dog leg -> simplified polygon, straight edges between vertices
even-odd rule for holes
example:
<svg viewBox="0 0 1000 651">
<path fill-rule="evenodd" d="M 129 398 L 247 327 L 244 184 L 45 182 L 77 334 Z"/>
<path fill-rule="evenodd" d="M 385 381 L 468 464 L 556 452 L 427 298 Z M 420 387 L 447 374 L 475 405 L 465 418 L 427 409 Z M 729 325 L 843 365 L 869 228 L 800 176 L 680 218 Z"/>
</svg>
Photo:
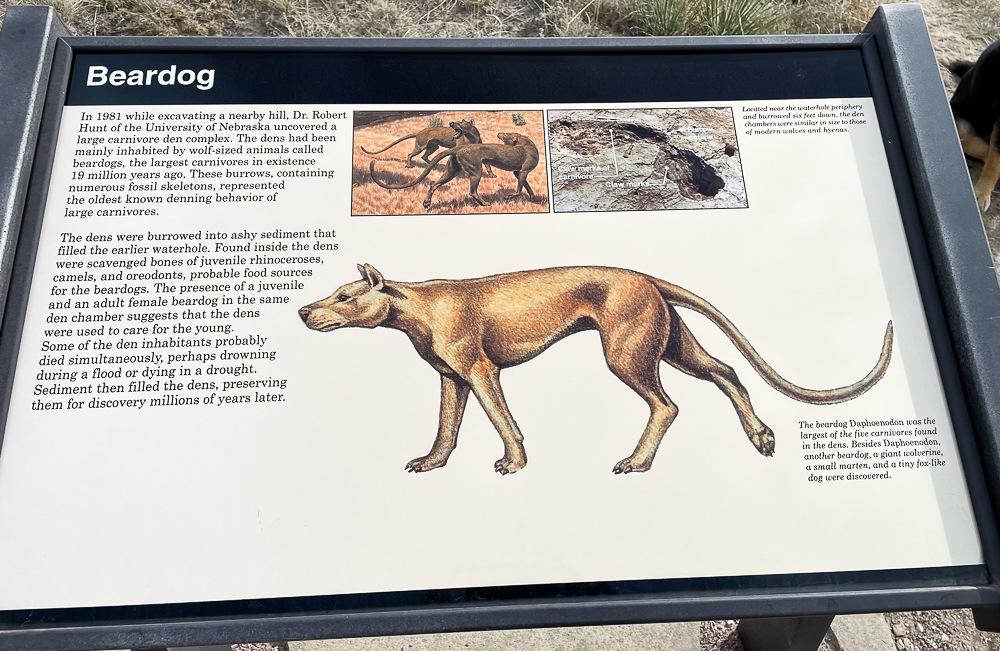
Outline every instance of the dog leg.
<svg viewBox="0 0 1000 651">
<path fill-rule="evenodd" d="M 663 390 L 659 376 L 659 361 L 664 348 L 665 331 L 670 327 L 662 312 L 664 305 L 660 303 L 646 309 L 658 310 L 660 314 L 631 315 L 635 318 L 624 319 L 609 329 L 601 328 L 606 361 L 610 370 L 621 380 L 645 400 L 651 411 L 647 424 L 633 453 L 616 464 L 612 470 L 616 474 L 645 471 L 650 468 L 657 450 L 666 431 L 676 417 L 678 410 Z"/>
<path fill-rule="evenodd" d="M 410 168 L 414 167 L 412 159 L 424 149 L 424 147 L 415 141 L 414 148 L 407 157 L 406 163 L 406 167 Z"/>
<path fill-rule="evenodd" d="M 497 178 L 497 175 L 493 171 L 489 164 L 484 164 L 484 171 L 485 169 L 484 176 L 487 178 Z"/>
<path fill-rule="evenodd" d="M 532 200 L 535 196 L 535 195 L 530 185 L 527 180 L 528 172 L 524 172 L 519 178 L 520 183 L 521 183 L 529 196 Z"/>
<path fill-rule="evenodd" d="M 438 143 L 431 142 L 433 143 L 429 143 L 424 153 L 421 157 L 425 162 L 429 165 L 431 156 L 436 152 L 439 147 Z"/>
<path fill-rule="evenodd" d="M 478 194 L 478 187 L 482 177 L 482 171 L 481 169 L 470 175 L 470 185 L 469 196 L 481 206 L 486 206 L 490 205 Z"/>
<path fill-rule="evenodd" d="M 666 395 L 660 386 L 658 377 L 655 384 L 633 383 L 623 377 L 622 380 L 643 397 L 649 406 L 650 410 L 650 415 L 642 435 L 632 455 L 618 462 L 613 469 L 613 473 L 620 474 L 635 472 L 645 472 L 650 468 L 663 436 L 676 417 L 678 409 Z"/>
<path fill-rule="evenodd" d="M 773 432 L 756 415 L 751 404 L 749 395 L 732 368 L 708 354 L 700 345 L 674 311 L 672 324 L 676 329 L 675 336 L 671 339 L 663 356 L 663 360 L 680 370 L 697 378 L 713 382 L 731 401 L 746 433 L 752 444 L 765 456 L 773 456 L 775 444 Z"/>
<path fill-rule="evenodd" d="M 438 434 L 428 455 L 411 460 L 406 466 L 406 470 L 410 472 L 423 472 L 446 465 L 447 461 L 457 444 L 457 435 L 467 403 L 470 387 L 465 381 L 458 377 L 441 374 L 441 399 Z"/>
<path fill-rule="evenodd" d="M 506 192 L 502 190 L 498 190 L 498 194 L 506 201 L 512 200 L 520 194 L 521 190 L 521 186 L 520 179 L 517 172 L 512 172 L 514 177 L 518 182 L 516 187 L 516 191 L 512 192 Z"/>
<path fill-rule="evenodd" d="M 504 456 L 495 462 L 495 471 L 504 475 L 516 472 L 526 465 L 527 457 L 522 443 L 523 437 L 506 403 L 499 380 L 499 369 L 490 362 L 477 362 L 471 369 L 467 375 L 462 377 L 470 384 L 473 392 L 487 414 L 503 441 L 505 450 Z"/>
<path fill-rule="evenodd" d="M 971 124 L 966 120 L 962 118 L 955 118 L 956 127 L 964 153 L 985 163 L 989 148 L 989 143 L 977 134 Z"/>
<path fill-rule="evenodd" d="M 527 181 L 527 172 L 518 172 L 513 174 L 518 182 L 516 192 L 505 195 L 506 200 L 510 200 L 521 194 L 522 189 L 526 189 L 530 199 L 535 197 L 534 193 Z"/>
<path fill-rule="evenodd" d="M 434 182 L 429 187 L 427 196 L 423 202 L 424 209 L 429 211 L 431 207 L 433 194 L 437 188 L 453 179 L 460 173 L 461 169 L 458 165 L 454 164 L 452 158 L 449 162 L 444 173 Z"/>
<path fill-rule="evenodd" d="M 998 148 L 1000 144 L 1000 119 L 994 124 L 984 165 L 979 177 L 974 187 L 976 199 L 981 211 L 986 212 L 989 207 L 992 193 L 1000 177 L 1000 152 Z"/>
</svg>

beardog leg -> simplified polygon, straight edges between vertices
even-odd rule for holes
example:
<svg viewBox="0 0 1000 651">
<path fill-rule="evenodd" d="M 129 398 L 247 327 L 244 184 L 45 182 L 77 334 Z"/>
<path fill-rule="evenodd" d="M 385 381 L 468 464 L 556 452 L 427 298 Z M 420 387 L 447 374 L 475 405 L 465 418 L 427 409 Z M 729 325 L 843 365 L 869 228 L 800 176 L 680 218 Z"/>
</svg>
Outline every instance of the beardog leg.
<svg viewBox="0 0 1000 651">
<path fill-rule="evenodd" d="M 631 315 L 626 319 L 598 319 L 602 336 L 605 359 L 610 370 L 624 383 L 635 391 L 649 406 L 650 414 L 647 424 L 632 454 L 615 465 L 612 471 L 616 474 L 648 471 L 663 437 L 679 411 L 665 393 L 660 382 L 659 367 L 660 357 L 663 353 L 670 326 L 666 313 L 666 306 L 658 294 L 642 307 L 640 312 Z M 636 305 L 643 305 L 643 296 L 637 295 L 633 297 Z"/>
<path fill-rule="evenodd" d="M 775 444 L 773 431 L 759 419 L 753 408 L 747 391 L 732 368 L 713 357 L 704 350 L 687 327 L 671 307 L 674 335 L 671 339 L 663 356 L 663 360 L 678 369 L 694 377 L 713 382 L 731 401 L 736 411 L 742 426 L 751 442 L 762 455 L 769 456 L 773 455 Z"/>
<path fill-rule="evenodd" d="M 432 142 L 427 145 L 424 153 L 421 157 L 425 163 L 429 164 L 431 156 L 436 152 L 439 147 L 438 143 Z"/>
<path fill-rule="evenodd" d="M 482 177 L 482 169 L 479 169 L 470 174 L 470 185 L 469 194 L 472 199 L 482 206 L 488 206 L 489 204 L 478 194 L 478 187 Z"/>
<path fill-rule="evenodd" d="M 482 361 L 474 364 L 463 378 L 470 384 L 473 392 L 504 442 L 504 456 L 495 463 L 495 471 L 504 475 L 516 472 L 526 466 L 527 458 L 522 442 L 523 437 L 506 403 L 499 380 L 500 370 L 488 361 Z"/>
<path fill-rule="evenodd" d="M 430 185 L 427 196 L 423 202 L 424 209 L 430 211 L 432 203 L 432 197 L 436 189 L 452 180 L 460 173 L 461 169 L 452 157 L 449 161 L 445 171 L 439 178 Z"/>
<path fill-rule="evenodd" d="M 405 166 L 409 168 L 415 167 L 412 159 L 419 153 L 425 149 L 425 145 L 420 142 L 419 137 L 415 142 L 413 150 L 408 154 Z"/>
<path fill-rule="evenodd" d="M 470 387 L 468 383 L 456 376 L 441 374 L 441 401 L 439 419 L 439 428 L 435 440 L 429 453 L 425 456 L 411 460 L 406 466 L 406 470 L 412 472 L 423 472 L 446 465 L 447 461 L 457 444 L 457 435 L 467 403 Z"/>
</svg>

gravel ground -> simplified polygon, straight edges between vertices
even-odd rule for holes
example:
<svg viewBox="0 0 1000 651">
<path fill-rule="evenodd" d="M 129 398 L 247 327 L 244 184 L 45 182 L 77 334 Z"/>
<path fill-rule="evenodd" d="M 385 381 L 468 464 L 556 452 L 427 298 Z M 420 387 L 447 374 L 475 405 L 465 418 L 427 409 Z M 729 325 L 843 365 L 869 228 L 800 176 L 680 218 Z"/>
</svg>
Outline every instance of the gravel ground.
<svg viewBox="0 0 1000 651">
<path fill-rule="evenodd" d="M 898 651 L 1000 651 L 1000 634 L 979 632 L 975 627 L 971 610 L 967 609 L 952 610 L 885 613 L 886 624 Z M 700 651 L 744 651 L 736 631 L 737 622 L 732 620 L 720 621 L 708 621 L 701 624 Z M 865 651 L 861 649 L 842 649 L 835 636 L 829 633 L 819 651 Z"/>
<path fill-rule="evenodd" d="M 1000 651 L 1000 635 L 980 632 L 975 627 L 970 609 L 889 613 L 885 615 L 886 627 L 890 632 L 899 651 Z M 737 621 L 733 620 L 702 621 L 700 631 L 700 651 L 744 651 L 737 632 Z M 233 646 L 234 651 L 288 651 L 287 644 L 244 644 Z M 830 632 L 818 651 L 866 651 L 862 649 L 842 649 L 836 637 Z"/>
<path fill-rule="evenodd" d="M 959 651 L 1000 651 L 1000 634 L 979 632 L 975 627 L 971 610 L 967 609 L 954 610 L 889 613 L 885 615 L 890 627 L 898 650 L 905 651 L 925 651 L 936 650 Z"/>
<path fill-rule="evenodd" d="M 700 636 L 700 651 L 744 651 L 736 630 L 737 621 L 731 620 L 719 621 L 706 621 L 701 623 Z"/>
</svg>

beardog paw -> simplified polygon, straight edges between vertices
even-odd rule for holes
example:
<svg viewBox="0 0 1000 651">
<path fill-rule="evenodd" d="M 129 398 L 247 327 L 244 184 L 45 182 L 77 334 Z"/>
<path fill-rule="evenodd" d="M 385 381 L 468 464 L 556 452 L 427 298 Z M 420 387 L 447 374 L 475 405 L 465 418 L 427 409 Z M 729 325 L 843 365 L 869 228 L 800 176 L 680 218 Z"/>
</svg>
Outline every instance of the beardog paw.
<svg viewBox="0 0 1000 651">
<path fill-rule="evenodd" d="M 438 459 L 433 459 L 430 455 L 414 459 L 407 463 L 405 468 L 407 472 L 415 472 L 413 473 L 425 472 L 437 468 L 442 467 L 447 463 L 447 459 L 442 460 Z"/>
<path fill-rule="evenodd" d="M 768 457 L 773 456 L 775 447 L 775 440 L 773 432 L 769 427 L 765 426 L 762 431 L 747 435 L 751 442 L 758 450 L 761 454 Z"/>
<path fill-rule="evenodd" d="M 526 461 L 522 461 L 511 459 L 505 456 L 495 462 L 495 471 L 503 475 L 514 473 L 521 469 L 526 465 Z"/>
<path fill-rule="evenodd" d="M 651 460 L 645 463 L 641 463 L 632 457 L 629 457 L 618 462 L 613 469 L 613 474 L 625 474 L 633 472 L 646 472 L 651 466 Z"/>
</svg>

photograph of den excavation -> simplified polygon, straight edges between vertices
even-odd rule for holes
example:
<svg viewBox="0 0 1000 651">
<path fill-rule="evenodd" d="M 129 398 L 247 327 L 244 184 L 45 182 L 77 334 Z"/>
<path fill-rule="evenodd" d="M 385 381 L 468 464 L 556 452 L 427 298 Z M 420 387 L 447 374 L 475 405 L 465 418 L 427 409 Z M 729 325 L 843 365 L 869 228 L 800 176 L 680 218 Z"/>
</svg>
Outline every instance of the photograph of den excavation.
<svg viewBox="0 0 1000 651">
<path fill-rule="evenodd" d="M 367 111 L 354 113 L 352 215 L 394 215 L 549 212 L 549 203 L 546 170 L 544 115 L 541 111 Z"/>
<path fill-rule="evenodd" d="M 744 208 L 748 206 L 738 143 L 731 108 L 553 110 L 548 112 L 554 210 L 558 212 L 669 210 L 680 209 Z"/>
</svg>

